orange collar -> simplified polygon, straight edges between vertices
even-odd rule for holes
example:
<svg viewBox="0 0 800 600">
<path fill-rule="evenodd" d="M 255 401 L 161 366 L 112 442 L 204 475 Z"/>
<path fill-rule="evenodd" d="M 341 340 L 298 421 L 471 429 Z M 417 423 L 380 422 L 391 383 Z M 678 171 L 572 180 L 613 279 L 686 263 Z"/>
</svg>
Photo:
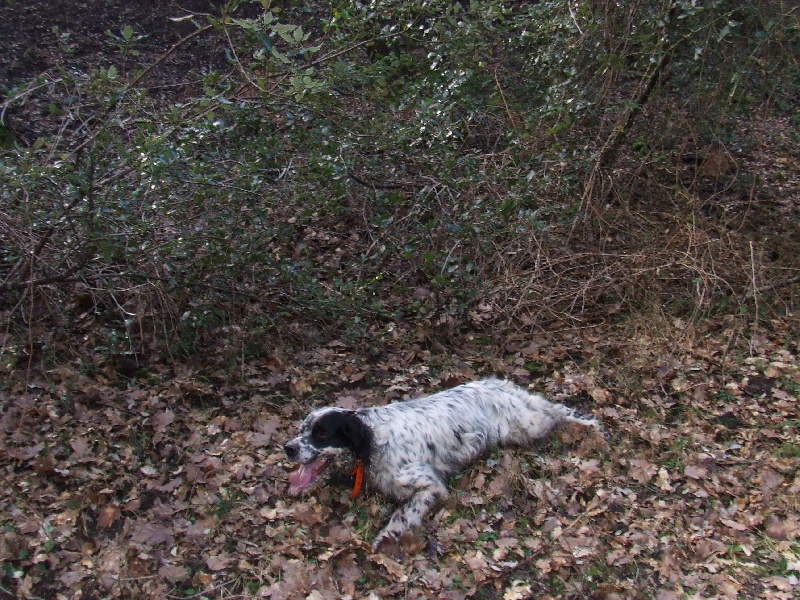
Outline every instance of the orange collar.
<svg viewBox="0 0 800 600">
<path fill-rule="evenodd" d="M 350 497 L 354 499 L 358 496 L 363 484 L 365 466 L 363 461 L 357 458 L 355 465 L 353 473 L 355 477 L 354 487 Z"/>
</svg>

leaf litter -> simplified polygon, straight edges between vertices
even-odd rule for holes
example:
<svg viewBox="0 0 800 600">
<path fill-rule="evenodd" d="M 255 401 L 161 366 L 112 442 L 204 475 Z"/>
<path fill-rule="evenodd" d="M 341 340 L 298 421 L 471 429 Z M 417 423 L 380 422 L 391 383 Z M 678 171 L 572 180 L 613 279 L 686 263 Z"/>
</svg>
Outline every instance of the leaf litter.
<svg viewBox="0 0 800 600">
<path fill-rule="evenodd" d="M 795 598 L 800 590 L 800 437 L 798 348 L 790 324 L 777 322 L 744 353 L 733 353 L 724 330 L 682 337 L 681 347 L 665 347 L 664 339 L 639 333 L 626 339 L 573 333 L 552 340 L 509 342 L 501 354 L 465 344 L 457 354 L 436 357 L 411 342 L 368 363 L 341 342 L 311 351 L 248 363 L 238 380 L 225 371 L 185 365 L 134 381 L 87 376 L 76 365 L 13 381 L 0 393 L 3 471 L 1 552 L 2 592 L 10 597 L 209 598 L 528 598 Z M 368 545 L 391 512 L 392 504 L 370 492 L 351 502 L 347 485 L 326 484 L 307 497 L 292 499 L 286 493 L 289 468 L 281 448 L 309 408 L 329 404 L 351 407 L 398 400 L 476 378 L 484 373 L 506 376 L 603 419 L 609 439 L 585 439 L 567 428 L 537 448 L 496 451 L 452 481 L 452 493 L 418 530 L 376 555 Z"/>
</svg>

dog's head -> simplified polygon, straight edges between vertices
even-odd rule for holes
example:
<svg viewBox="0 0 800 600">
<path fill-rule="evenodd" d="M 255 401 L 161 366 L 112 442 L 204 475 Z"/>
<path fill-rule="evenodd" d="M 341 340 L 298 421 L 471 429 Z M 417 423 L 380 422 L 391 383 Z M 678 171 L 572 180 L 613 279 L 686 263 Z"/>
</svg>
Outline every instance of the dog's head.
<svg viewBox="0 0 800 600">
<path fill-rule="evenodd" d="M 360 460 L 365 466 L 368 462 L 372 436 L 371 430 L 353 411 L 339 408 L 324 408 L 311 412 L 301 426 L 300 435 L 287 443 L 284 447 L 285 453 L 290 460 L 300 463 L 299 467 L 289 475 L 289 494 L 298 495 L 311 488 L 332 464 L 344 462 L 350 459 Z"/>
</svg>

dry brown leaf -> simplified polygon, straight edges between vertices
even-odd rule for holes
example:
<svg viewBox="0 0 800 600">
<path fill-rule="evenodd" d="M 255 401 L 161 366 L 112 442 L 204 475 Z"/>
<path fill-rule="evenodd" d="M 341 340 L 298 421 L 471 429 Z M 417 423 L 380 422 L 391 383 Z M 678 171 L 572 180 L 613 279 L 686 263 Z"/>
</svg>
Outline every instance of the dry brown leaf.
<svg viewBox="0 0 800 600">
<path fill-rule="evenodd" d="M 175 421 L 175 413 L 169 409 L 165 410 L 165 411 L 157 413 L 152 416 L 152 422 L 156 431 L 163 433 L 167 428 L 167 427 Z"/>
<path fill-rule="evenodd" d="M 75 458 L 81 458 L 85 456 L 89 453 L 90 447 L 87 439 L 83 436 L 79 436 L 70 441 L 70 445 L 74 452 Z"/>
<path fill-rule="evenodd" d="M 765 504 L 770 504 L 774 490 L 783 482 L 783 477 L 771 468 L 765 468 L 760 475 L 760 480 L 761 484 L 760 488 L 762 495 L 762 502 Z"/>
<path fill-rule="evenodd" d="M 5 451 L 9 457 L 23 461 L 29 460 L 37 456 L 45 447 L 44 441 L 31 446 L 18 448 L 10 448 Z"/>
<path fill-rule="evenodd" d="M 158 486 L 158 490 L 162 492 L 171 492 L 178 488 L 183 482 L 183 477 L 178 477 L 174 479 L 159 487 Z"/>
<path fill-rule="evenodd" d="M 319 525 L 325 522 L 325 518 L 320 513 L 318 507 L 313 507 L 308 504 L 299 505 L 294 512 L 294 519 L 299 523 L 309 526 Z"/>
<path fill-rule="evenodd" d="M 503 595 L 503 600 L 519 600 L 531 598 L 531 584 L 520 580 L 515 580 L 509 587 L 504 590 Z"/>
<path fill-rule="evenodd" d="M 84 571 L 70 570 L 62 574 L 59 579 L 64 586 L 70 588 L 77 584 L 84 579 L 90 575 Z"/>
<path fill-rule="evenodd" d="M 675 582 L 680 580 L 682 573 L 681 568 L 682 560 L 679 552 L 673 545 L 668 545 L 663 549 L 661 558 L 657 567 L 657 570 L 661 576 L 662 581 Z"/>
<path fill-rule="evenodd" d="M 465 556 L 465 561 L 470 568 L 474 576 L 476 582 L 481 582 L 485 580 L 487 576 L 488 564 L 482 552 L 479 550 Z"/>
<path fill-rule="evenodd" d="M 684 469 L 684 473 L 687 477 L 698 480 L 705 480 L 708 476 L 708 469 L 702 466 L 697 466 L 689 465 Z"/>
<path fill-rule="evenodd" d="M 19 532 L 26 534 L 29 534 L 38 532 L 41 526 L 41 522 L 37 519 L 33 520 L 26 520 L 19 521 L 18 528 Z"/>
<path fill-rule="evenodd" d="M 21 580 L 17 588 L 17 597 L 22 598 L 27 598 L 31 596 L 32 589 L 34 581 L 30 574 L 26 574 Z"/>
<path fill-rule="evenodd" d="M 596 474 L 599 470 L 600 464 L 600 459 L 590 459 L 588 460 L 582 460 L 578 463 L 578 467 L 583 474 L 588 475 Z"/>
<path fill-rule="evenodd" d="M 295 379 L 290 383 L 289 388 L 292 394 L 296 396 L 301 396 L 308 393 L 312 391 L 312 386 L 304 379 Z"/>
<path fill-rule="evenodd" d="M 102 528 L 108 528 L 114 525 L 120 517 L 121 513 L 119 506 L 113 503 L 108 503 L 100 509 L 97 521 L 97 525 Z"/>
<path fill-rule="evenodd" d="M 388 573 L 394 577 L 401 583 L 405 583 L 408 579 L 407 568 L 397 561 L 383 553 L 379 552 L 370 556 L 370 560 L 375 563 L 382 566 Z"/>
<path fill-rule="evenodd" d="M 598 405 L 602 405 L 613 404 L 613 396 L 608 390 L 600 388 L 595 387 L 590 390 L 589 394 Z"/>
<path fill-rule="evenodd" d="M 507 495 L 509 487 L 507 476 L 503 473 L 499 473 L 491 482 L 488 487 L 488 497 L 495 497 Z"/>
<path fill-rule="evenodd" d="M 765 531 L 766 535 L 775 540 L 786 540 L 790 539 L 789 530 L 786 525 L 786 521 L 775 515 L 771 515 L 766 519 L 765 526 Z"/>
<path fill-rule="evenodd" d="M 646 485 L 656 474 L 658 471 L 658 467 L 645 459 L 637 458 L 629 461 L 630 467 L 628 471 L 629 476 L 642 485 Z"/>
<path fill-rule="evenodd" d="M 627 596 L 619 586 L 610 584 L 600 584 L 594 592 L 593 596 L 593 600 L 625 600 Z"/>
<path fill-rule="evenodd" d="M 147 522 L 139 521 L 134 527 L 134 531 L 132 535 L 132 539 L 147 546 L 154 546 L 164 544 L 168 546 L 172 546 L 174 542 L 174 538 L 171 528 Z"/>
<path fill-rule="evenodd" d="M 780 576 L 773 576 L 766 580 L 768 585 L 780 591 L 787 592 L 793 592 L 793 582 L 789 578 Z"/>
<path fill-rule="evenodd" d="M 185 567 L 178 565 L 164 565 L 157 570 L 159 575 L 171 583 L 176 583 L 182 581 L 187 577 L 188 573 L 187 569 Z"/>
<path fill-rule="evenodd" d="M 336 545 L 344 544 L 352 539 L 354 534 L 353 530 L 345 526 L 339 525 L 331 526 L 325 539 L 331 544 Z"/>
<path fill-rule="evenodd" d="M 185 531 L 186 535 L 190 537 L 205 537 L 211 535 L 218 524 L 218 520 L 214 517 L 209 517 L 211 518 L 202 519 L 188 525 Z"/>
<path fill-rule="evenodd" d="M 701 560 L 705 560 L 715 554 L 725 554 L 728 550 L 728 545 L 721 541 L 714 539 L 705 538 L 697 541 L 694 545 L 695 552 L 699 556 Z"/>
<path fill-rule="evenodd" d="M 342 594 L 352 596 L 355 594 L 355 586 L 358 581 L 363 575 L 362 569 L 358 566 L 357 557 L 353 552 L 346 552 L 338 557 L 335 561 L 335 572 L 338 576 L 337 579 L 342 589 Z"/>
<path fill-rule="evenodd" d="M 535 564 L 536 568 L 543 574 L 546 574 L 552 571 L 552 564 L 550 558 L 543 558 L 536 561 Z"/>
<path fill-rule="evenodd" d="M 269 445 L 271 440 L 272 436 L 271 434 L 258 433 L 257 432 L 252 434 L 249 438 L 249 444 L 256 448 L 257 448 Z"/>
<path fill-rule="evenodd" d="M 217 556 L 211 556 L 206 560 L 206 564 L 211 571 L 219 571 L 225 569 L 232 562 L 232 558 L 228 556 L 223 556 L 219 555 Z"/>
<path fill-rule="evenodd" d="M 739 531 L 746 531 L 748 528 L 748 526 L 738 522 L 730 519 L 723 518 L 719 521 L 734 530 Z"/>
</svg>

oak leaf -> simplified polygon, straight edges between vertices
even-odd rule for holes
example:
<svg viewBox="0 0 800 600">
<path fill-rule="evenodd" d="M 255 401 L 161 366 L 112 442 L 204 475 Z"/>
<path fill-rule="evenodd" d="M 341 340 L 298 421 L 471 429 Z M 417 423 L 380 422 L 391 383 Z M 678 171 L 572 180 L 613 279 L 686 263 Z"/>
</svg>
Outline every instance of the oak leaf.
<svg viewBox="0 0 800 600">
<path fill-rule="evenodd" d="M 97 521 L 97 525 L 102 528 L 107 529 L 114 525 L 120 517 L 120 509 L 118 505 L 111 503 L 104 505 L 100 510 Z"/>
<path fill-rule="evenodd" d="M 158 569 L 158 574 L 171 583 L 176 583 L 181 581 L 187 577 L 188 573 L 187 569 L 185 567 L 177 565 L 164 565 Z"/>
<path fill-rule="evenodd" d="M 211 556 L 206 560 L 206 564 L 211 571 L 219 571 L 225 569 L 230 564 L 232 559 L 230 557 L 222 556 Z"/>
<path fill-rule="evenodd" d="M 169 409 L 162 412 L 154 414 L 151 419 L 154 427 L 158 432 L 164 432 L 170 424 L 174 423 L 175 417 L 175 413 Z"/>
<path fill-rule="evenodd" d="M 161 544 L 165 544 L 172 547 L 174 540 L 172 530 L 166 527 L 147 522 L 140 522 L 136 524 L 135 529 L 132 535 L 132 539 L 137 542 L 149 546 L 156 546 Z"/>
</svg>

